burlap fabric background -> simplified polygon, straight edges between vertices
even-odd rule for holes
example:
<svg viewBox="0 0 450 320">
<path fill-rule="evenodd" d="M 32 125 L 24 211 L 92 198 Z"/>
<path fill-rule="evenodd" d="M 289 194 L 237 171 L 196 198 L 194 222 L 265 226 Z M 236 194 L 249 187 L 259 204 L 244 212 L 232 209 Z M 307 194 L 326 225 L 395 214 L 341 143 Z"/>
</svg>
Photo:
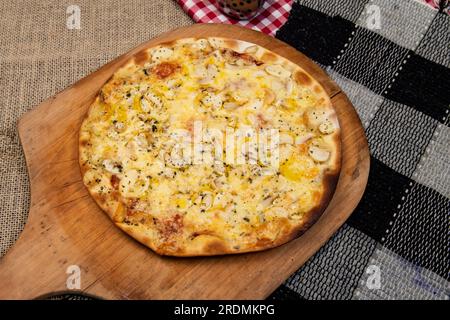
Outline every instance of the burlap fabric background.
<svg viewBox="0 0 450 320">
<path fill-rule="evenodd" d="M 323 66 L 349 96 L 365 125 L 371 151 L 371 173 L 365 195 L 351 217 L 332 239 L 271 295 L 276 299 L 449 299 L 450 286 L 448 269 L 449 253 L 448 214 L 450 210 L 449 158 L 450 102 L 448 87 L 450 80 L 449 31 L 450 17 L 414 0 L 296 0 L 287 22 L 275 36 L 292 45 Z M 92 0 L 52 1 L 22 0 L 8 3 L 0 1 L 0 190 L 0 257 L 13 244 L 25 224 L 29 202 L 29 191 L 26 169 L 16 129 L 17 118 L 38 104 L 138 44 L 166 30 L 193 23 L 173 0 L 96 1 Z M 365 6 L 372 4 L 379 6 L 386 26 L 379 30 L 369 30 L 365 24 Z M 81 7 L 81 30 L 67 30 L 66 25 L 66 7 L 74 3 Z M 373 290 L 367 286 L 368 267 L 379 266 L 383 276 L 381 289 Z"/>
<path fill-rule="evenodd" d="M 191 20 L 173 0 L 104 0 L 100 1 L 78 0 L 74 1 L 48 0 L 19 0 L 17 1 L 0 1 L 0 167 L 0 257 L 14 244 L 26 221 L 30 198 L 29 185 L 25 163 L 16 128 L 17 122 L 20 116 L 54 94 L 82 78 L 119 55 L 162 32 L 181 26 L 192 24 Z M 66 26 L 67 6 L 77 4 L 81 10 L 81 30 L 69 30 Z"/>
</svg>

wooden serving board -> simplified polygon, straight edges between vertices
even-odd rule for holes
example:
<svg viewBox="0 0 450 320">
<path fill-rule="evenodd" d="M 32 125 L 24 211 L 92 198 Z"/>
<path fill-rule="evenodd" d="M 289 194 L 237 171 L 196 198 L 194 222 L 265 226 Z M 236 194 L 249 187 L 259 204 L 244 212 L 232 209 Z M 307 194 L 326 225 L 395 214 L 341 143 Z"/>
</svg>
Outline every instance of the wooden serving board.
<svg viewBox="0 0 450 320">
<path fill-rule="evenodd" d="M 23 116 L 19 122 L 19 133 L 25 154 L 31 185 L 31 205 L 27 224 L 16 244 L 0 261 L 0 299 L 30 299 L 51 293 L 66 292 L 67 266 L 76 265 L 81 268 L 81 291 L 94 296 L 110 299 L 261 299 L 266 297 L 321 247 L 349 217 L 361 198 L 367 182 L 369 169 L 369 155 L 367 143 L 359 118 L 346 96 L 334 82 L 317 66 L 302 54 L 286 44 L 264 34 L 235 26 L 207 24 L 199 24 L 166 33 L 143 44 L 111 62 L 43 103 Z M 220 36 L 238 39 L 255 43 L 279 54 L 298 64 L 315 77 L 324 87 L 330 96 L 337 111 L 342 131 L 342 169 L 335 195 L 321 219 L 300 238 L 280 247 L 262 252 L 228 256 L 193 258 L 172 258 L 159 256 L 119 230 L 91 199 L 82 182 L 78 162 L 78 131 L 85 113 L 101 87 L 119 66 L 141 50 L 165 41 L 188 37 L 201 37 Z"/>
</svg>

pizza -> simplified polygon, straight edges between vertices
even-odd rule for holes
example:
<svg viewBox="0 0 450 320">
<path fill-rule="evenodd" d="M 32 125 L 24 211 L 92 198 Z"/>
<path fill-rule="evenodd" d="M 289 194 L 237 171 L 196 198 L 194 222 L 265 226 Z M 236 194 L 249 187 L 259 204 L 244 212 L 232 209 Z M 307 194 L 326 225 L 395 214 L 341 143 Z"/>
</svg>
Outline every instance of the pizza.
<svg viewBox="0 0 450 320">
<path fill-rule="evenodd" d="M 84 184 L 95 201 L 120 229 L 161 255 L 180 256 L 201 256 L 239 253 L 263 250 L 281 245 L 300 236 L 320 217 L 332 197 L 340 170 L 340 131 L 338 119 L 329 97 L 322 86 L 301 67 L 265 48 L 245 41 L 215 37 L 181 39 L 160 44 L 140 52 L 119 68 L 102 87 L 88 111 L 79 132 L 79 161 Z"/>
</svg>

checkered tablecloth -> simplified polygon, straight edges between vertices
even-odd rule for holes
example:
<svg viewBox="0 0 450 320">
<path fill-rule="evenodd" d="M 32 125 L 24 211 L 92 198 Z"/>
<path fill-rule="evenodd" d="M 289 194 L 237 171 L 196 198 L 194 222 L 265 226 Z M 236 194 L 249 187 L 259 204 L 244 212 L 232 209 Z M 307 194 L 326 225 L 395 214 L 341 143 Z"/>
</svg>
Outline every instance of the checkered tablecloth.
<svg viewBox="0 0 450 320">
<path fill-rule="evenodd" d="M 266 0 L 259 14 L 254 18 L 248 21 L 241 21 L 230 18 L 219 11 L 215 4 L 215 0 L 176 0 L 194 21 L 201 23 L 223 23 L 236 24 L 244 27 L 248 27 L 258 31 L 260 31 L 273 36 L 279 28 L 287 21 L 289 13 L 291 9 L 293 0 Z"/>
<path fill-rule="evenodd" d="M 447 14 L 450 15 L 450 4 L 449 0 L 419 0 L 426 3 L 432 7 L 441 11 L 442 12 Z"/>
<path fill-rule="evenodd" d="M 348 221 L 324 247 L 282 285 L 272 296 L 276 298 L 339 299 L 448 299 L 450 295 L 449 273 L 450 261 L 450 90 L 450 16 L 422 2 L 413 0 L 330 0 L 301 0 L 295 2 L 287 22 L 277 33 L 276 37 L 292 45 L 320 64 L 347 94 L 358 112 L 365 127 L 371 153 L 371 166 L 369 180 L 363 199 Z M 379 25 L 372 19 L 377 19 L 379 15 Z"/>
<path fill-rule="evenodd" d="M 450 229 L 450 23 L 448 1 L 434 0 L 296 0 L 283 26 L 275 33 L 276 37 L 290 44 L 322 66 L 347 94 L 354 105 L 365 127 L 371 152 L 371 166 L 368 186 L 361 202 L 347 222 L 324 247 L 270 296 L 275 299 L 449 299 Z M 207 1 L 185 0 L 180 2 L 191 4 L 189 13 L 197 22 L 235 22 L 222 15 Z M 207 9 L 194 9 L 193 3 L 205 5 Z M 255 27 L 250 20 L 239 24 Z"/>
</svg>

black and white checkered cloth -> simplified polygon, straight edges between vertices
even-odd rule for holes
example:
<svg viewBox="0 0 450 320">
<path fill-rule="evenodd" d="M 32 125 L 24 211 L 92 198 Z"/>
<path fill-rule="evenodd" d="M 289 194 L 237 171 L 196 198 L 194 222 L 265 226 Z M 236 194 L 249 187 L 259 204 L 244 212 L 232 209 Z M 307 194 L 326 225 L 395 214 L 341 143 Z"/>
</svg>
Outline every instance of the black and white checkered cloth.
<svg viewBox="0 0 450 320">
<path fill-rule="evenodd" d="M 295 2 L 287 23 L 279 30 L 276 37 L 290 44 L 320 64 L 341 87 L 353 103 L 365 127 L 371 153 L 371 169 L 366 191 L 360 204 L 347 222 L 324 247 L 272 294 L 271 299 L 450 299 L 449 273 L 450 209 L 450 17 L 418 1 L 409 0 L 300 0 Z M 369 21 L 378 9 L 380 28 L 374 29 Z M 373 272 L 379 272 L 380 283 L 373 285 Z"/>
</svg>

